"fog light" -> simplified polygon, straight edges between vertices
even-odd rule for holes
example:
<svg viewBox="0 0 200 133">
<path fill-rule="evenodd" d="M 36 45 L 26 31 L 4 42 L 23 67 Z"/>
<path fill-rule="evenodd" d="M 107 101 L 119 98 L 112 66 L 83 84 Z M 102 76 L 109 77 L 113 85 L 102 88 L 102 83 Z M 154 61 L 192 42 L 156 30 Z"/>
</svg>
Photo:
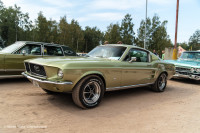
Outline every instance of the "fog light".
<svg viewBox="0 0 200 133">
<path fill-rule="evenodd" d="M 58 71 L 58 74 L 57 74 L 59 78 L 63 78 L 64 75 L 62 70 L 60 68 Z"/>
</svg>

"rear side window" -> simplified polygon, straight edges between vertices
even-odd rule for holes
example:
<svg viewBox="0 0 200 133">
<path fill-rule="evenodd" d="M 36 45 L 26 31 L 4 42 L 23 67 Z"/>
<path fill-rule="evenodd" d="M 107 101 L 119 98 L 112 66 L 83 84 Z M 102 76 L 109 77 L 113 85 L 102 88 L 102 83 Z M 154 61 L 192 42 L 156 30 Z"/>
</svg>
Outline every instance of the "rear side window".
<svg viewBox="0 0 200 133">
<path fill-rule="evenodd" d="M 32 44 L 28 44 L 26 45 L 19 50 L 14 53 L 15 54 L 23 54 L 24 51 L 26 53 L 24 54 L 31 55 L 41 55 L 41 45 Z"/>
<path fill-rule="evenodd" d="M 53 56 L 63 56 L 63 53 L 61 47 L 52 46 L 44 45 L 44 52 L 43 50 L 44 54 L 44 55 Z"/>
<path fill-rule="evenodd" d="M 68 47 L 64 46 L 62 46 L 65 56 L 76 56 L 76 54 L 73 50 Z"/>
<path fill-rule="evenodd" d="M 145 51 L 138 49 L 131 49 L 125 58 L 124 61 L 130 61 L 131 59 L 131 57 L 136 57 L 136 61 L 134 62 L 148 62 L 148 53 Z"/>
</svg>

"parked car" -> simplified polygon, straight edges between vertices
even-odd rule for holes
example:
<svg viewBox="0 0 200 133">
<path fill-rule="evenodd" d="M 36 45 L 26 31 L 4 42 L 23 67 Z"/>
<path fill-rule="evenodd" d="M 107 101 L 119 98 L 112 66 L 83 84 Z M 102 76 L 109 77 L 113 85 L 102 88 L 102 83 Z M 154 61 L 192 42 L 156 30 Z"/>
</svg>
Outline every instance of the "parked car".
<svg viewBox="0 0 200 133">
<path fill-rule="evenodd" d="M 184 51 L 178 60 L 166 60 L 166 61 L 174 64 L 176 69 L 176 74 L 174 75 L 175 79 L 176 77 L 181 78 L 185 78 L 197 80 L 200 80 L 200 51 L 185 51 L 185 53 Z"/>
<path fill-rule="evenodd" d="M 36 59 L 30 60 L 26 60 L 25 63 L 26 71 L 22 74 L 26 77 L 35 85 L 42 88 L 45 91 L 49 93 L 58 92 L 72 92 L 73 101 L 77 105 L 82 108 L 92 108 L 98 105 L 103 97 L 105 91 L 126 88 L 131 88 L 143 86 L 151 86 L 154 91 L 161 92 L 165 90 L 167 83 L 167 79 L 169 79 L 173 76 L 175 72 L 175 68 L 173 64 L 165 62 L 160 59 L 152 53 L 142 48 L 129 45 L 113 44 L 108 45 L 102 45 L 95 48 L 84 57 L 67 57 L 45 58 Z"/>
<path fill-rule="evenodd" d="M 0 35 L 0 50 L 1 50 L 5 47 L 4 43 L 6 42 L 4 41 L 3 40 Z"/>
<path fill-rule="evenodd" d="M 0 49 L 1 51 L 4 47 L 3 43 L 2 45 L 0 41 Z"/>
<path fill-rule="evenodd" d="M 60 45 L 56 44 L 45 43 L 41 42 L 33 42 L 19 41 L 5 48 L 0 51 L 0 78 L 17 77 L 22 76 L 21 73 L 25 70 L 24 67 L 24 60 L 32 58 L 44 57 L 51 56 L 76 56 L 76 53 L 67 46 Z"/>
<path fill-rule="evenodd" d="M 87 53 L 77 53 L 78 56 L 83 56 L 87 55 Z"/>
</svg>

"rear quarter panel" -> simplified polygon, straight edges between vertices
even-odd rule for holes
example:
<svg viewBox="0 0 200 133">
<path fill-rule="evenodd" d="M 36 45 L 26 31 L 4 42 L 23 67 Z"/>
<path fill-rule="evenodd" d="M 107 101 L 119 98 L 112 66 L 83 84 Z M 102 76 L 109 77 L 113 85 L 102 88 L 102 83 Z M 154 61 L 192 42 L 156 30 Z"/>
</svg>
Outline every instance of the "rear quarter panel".
<svg viewBox="0 0 200 133">
<path fill-rule="evenodd" d="M 162 61 L 161 61 L 157 60 L 159 61 L 154 61 L 152 62 L 155 69 L 156 68 L 157 69 L 155 73 L 154 81 L 156 81 L 156 80 L 161 73 L 166 72 L 168 76 L 167 78 L 169 79 L 172 78 L 172 77 L 175 73 L 175 66 L 173 64 Z"/>
<path fill-rule="evenodd" d="M 4 75 L 4 59 L 5 55 L 4 54 L 0 54 L 0 75 Z"/>
</svg>

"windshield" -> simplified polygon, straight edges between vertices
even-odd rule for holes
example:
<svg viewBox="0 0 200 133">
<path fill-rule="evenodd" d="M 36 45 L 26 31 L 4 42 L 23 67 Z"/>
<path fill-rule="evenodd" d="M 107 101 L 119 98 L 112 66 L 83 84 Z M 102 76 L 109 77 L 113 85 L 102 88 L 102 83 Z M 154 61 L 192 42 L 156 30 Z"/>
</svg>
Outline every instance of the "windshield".
<svg viewBox="0 0 200 133">
<path fill-rule="evenodd" d="M 120 46 L 99 46 L 95 48 L 86 55 L 86 56 L 93 57 L 105 58 L 119 60 L 123 54 L 126 49 L 126 47 Z"/>
<path fill-rule="evenodd" d="M 15 43 L 9 46 L 8 46 L 1 50 L 1 52 L 6 53 L 12 53 L 13 52 L 25 44 L 24 42 L 15 42 Z"/>
<path fill-rule="evenodd" d="M 200 60 L 200 52 L 186 52 L 182 53 L 181 57 L 180 58 L 180 59 L 187 60 Z"/>
</svg>

